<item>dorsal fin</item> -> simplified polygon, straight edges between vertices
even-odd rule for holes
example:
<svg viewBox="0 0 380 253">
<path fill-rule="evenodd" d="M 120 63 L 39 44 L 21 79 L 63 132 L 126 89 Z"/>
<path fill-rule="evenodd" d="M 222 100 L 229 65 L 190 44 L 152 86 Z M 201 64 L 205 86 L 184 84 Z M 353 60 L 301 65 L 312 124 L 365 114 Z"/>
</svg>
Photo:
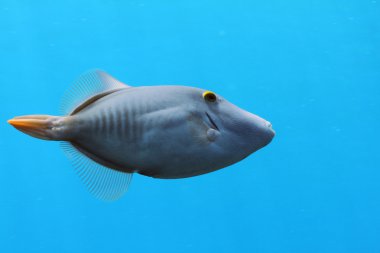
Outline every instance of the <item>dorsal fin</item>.
<svg viewBox="0 0 380 253">
<path fill-rule="evenodd" d="M 69 114 L 72 115 L 76 114 L 81 111 L 88 106 L 101 98 L 106 96 L 117 91 L 122 90 L 120 89 L 113 89 L 115 90 L 106 91 L 102 93 L 101 93 L 89 98 L 89 99 L 85 101 L 74 109 L 74 110 Z"/>
<path fill-rule="evenodd" d="M 81 75 L 66 92 L 62 100 L 61 107 L 61 113 L 66 115 L 70 115 L 76 113 L 82 109 L 89 104 L 97 100 L 102 97 L 111 93 L 118 90 L 130 87 L 130 86 L 124 84 L 114 78 L 105 72 L 101 70 L 95 69 L 87 72 Z"/>
</svg>

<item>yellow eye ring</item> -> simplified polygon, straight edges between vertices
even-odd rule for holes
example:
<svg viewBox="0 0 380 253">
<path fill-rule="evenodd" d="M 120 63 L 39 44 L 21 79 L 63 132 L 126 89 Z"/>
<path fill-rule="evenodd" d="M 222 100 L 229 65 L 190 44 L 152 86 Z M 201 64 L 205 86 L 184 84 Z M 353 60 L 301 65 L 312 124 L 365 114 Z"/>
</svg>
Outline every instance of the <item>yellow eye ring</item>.
<svg viewBox="0 0 380 253">
<path fill-rule="evenodd" d="M 216 102 L 217 99 L 216 94 L 210 91 L 205 91 L 202 96 L 203 96 L 204 99 L 209 102 Z"/>
</svg>

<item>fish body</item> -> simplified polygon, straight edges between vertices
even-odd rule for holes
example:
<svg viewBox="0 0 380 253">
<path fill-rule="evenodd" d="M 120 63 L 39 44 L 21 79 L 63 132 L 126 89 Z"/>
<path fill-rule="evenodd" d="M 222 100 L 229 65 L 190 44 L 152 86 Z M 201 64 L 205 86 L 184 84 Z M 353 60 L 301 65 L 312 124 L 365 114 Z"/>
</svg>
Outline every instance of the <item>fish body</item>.
<svg viewBox="0 0 380 253">
<path fill-rule="evenodd" d="M 181 178 L 201 175 L 236 163 L 269 143 L 275 134 L 269 122 L 234 105 L 215 93 L 202 89 L 184 86 L 154 86 L 132 87 L 124 85 L 100 70 L 90 74 L 93 80 L 98 80 L 103 86 L 103 92 L 98 90 L 87 96 L 85 101 L 74 107 L 69 115 L 60 117 L 49 116 L 43 115 L 17 117 L 9 122 L 20 130 L 35 137 L 50 140 L 60 140 L 69 143 L 72 147 L 72 153 L 81 155 L 90 161 L 111 171 L 128 174 L 136 173 L 157 178 Z M 91 86 L 91 78 L 87 77 L 81 85 Z M 87 169 L 86 173 L 91 174 Z"/>
</svg>

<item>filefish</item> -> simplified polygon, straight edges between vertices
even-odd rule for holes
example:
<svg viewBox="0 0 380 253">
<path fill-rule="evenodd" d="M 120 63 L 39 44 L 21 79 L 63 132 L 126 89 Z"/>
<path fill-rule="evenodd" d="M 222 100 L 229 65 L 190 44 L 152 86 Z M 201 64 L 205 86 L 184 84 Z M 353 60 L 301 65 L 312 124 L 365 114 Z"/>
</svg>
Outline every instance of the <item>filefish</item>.
<svg viewBox="0 0 380 253">
<path fill-rule="evenodd" d="M 198 88 L 185 86 L 150 86 L 132 87 L 122 83 L 101 70 L 93 70 L 82 75 L 65 94 L 61 107 L 63 116 L 35 115 L 16 117 L 7 122 L 22 132 L 34 137 L 45 140 L 60 141 L 63 149 L 74 166 L 78 174 L 90 192 L 98 198 L 105 200 L 115 200 L 121 197 L 127 190 L 134 173 L 156 178 L 171 179 L 191 177 L 211 172 L 228 166 L 240 161 L 271 142 L 275 134 L 270 122 L 240 108 L 213 92 Z"/>
</svg>

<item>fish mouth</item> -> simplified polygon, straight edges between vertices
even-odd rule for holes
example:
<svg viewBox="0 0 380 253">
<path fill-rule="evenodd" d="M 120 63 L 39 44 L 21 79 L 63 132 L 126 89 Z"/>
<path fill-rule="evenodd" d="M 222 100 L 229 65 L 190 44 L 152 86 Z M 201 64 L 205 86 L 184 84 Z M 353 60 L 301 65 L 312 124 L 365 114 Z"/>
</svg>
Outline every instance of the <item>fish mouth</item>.
<svg viewBox="0 0 380 253">
<path fill-rule="evenodd" d="M 205 113 L 208 119 L 209 127 L 214 129 L 215 130 L 220 131 L 214 120 L 212 118 L 206 111 Z"/>
<path fill-rule="evenodd" d="M 275 132 L 271 123 L 272 122 L 266 121 L 266 125 L 265 123 L 266 126 L 269 130 L 271 132 L 272 138 L 275 136 L 276 132 Z"/>
</svg>

